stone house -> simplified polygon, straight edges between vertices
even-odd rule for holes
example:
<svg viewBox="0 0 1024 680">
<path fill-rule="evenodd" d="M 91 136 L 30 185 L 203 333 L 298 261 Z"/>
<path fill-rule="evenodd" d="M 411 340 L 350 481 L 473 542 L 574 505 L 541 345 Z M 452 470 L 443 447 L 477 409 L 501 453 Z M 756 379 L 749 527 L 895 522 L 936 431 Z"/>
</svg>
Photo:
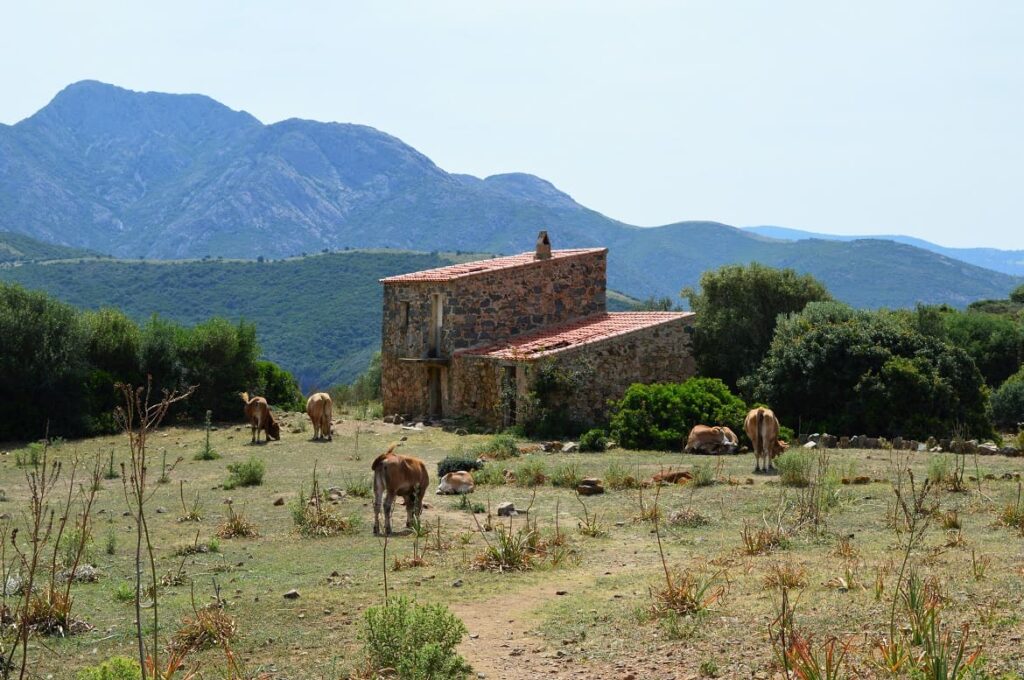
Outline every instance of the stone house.
<svg viewBox="0 0 1024 680">
<path fill-rule="evenodd" d="M 454 265 L 380 279 L 384 287 L 381 362 L 383 412 L 435 419 L 466 416 L 496 427 L 525 421 L 534 385 L 544 366 L 576 367 L 577 384 L 570 392 L 559 396 L 558 404 L 572 420 L 584 425 L 602 420 L 609 399 L 618 399 L 632 382 L 682 381 L 695 373 L 689 340 L 694 314 L 679 312 L 606 312 L 606 248 L 552 250 L 546 232 L 541 232 L 534 252 Z"/>
</svg>

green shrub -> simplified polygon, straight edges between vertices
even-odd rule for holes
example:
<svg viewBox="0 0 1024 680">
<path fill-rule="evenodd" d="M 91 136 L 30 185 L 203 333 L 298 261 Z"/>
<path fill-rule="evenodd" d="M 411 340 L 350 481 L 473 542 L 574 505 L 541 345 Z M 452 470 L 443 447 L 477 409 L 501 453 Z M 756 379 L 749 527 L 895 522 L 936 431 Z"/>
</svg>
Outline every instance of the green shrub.
<svg viewBox="0 0 1024 680">
<path fill-rule="evenodd" d="M 385 605 L 367 608 L 359 636 L 363 643 L 368 669 L 374 676 L 385 669 L 391 674 L 403 680 L 452 680 L 465 677 L 471 670 L 469 664 L 456 652 L 456 648 L 467 632 L 464 624 L 442 604 L 420 604 L 403 596 L 390 599 Z"/>
<path fill-rule="evenodd" d="M 230 490 L 239 487 L 257 486 L 262 485 L 265 472 L 265 465 L 261 460 L 251 457 L 248 461 L 230 464 L 226 467 L 229 473 L 229 477 L 222 487 L 226 490 Z"/>
<path fill-rule="evenodd" d="M 747 409 L 743 401 L 731 393 L 722 381 L 714 378 L 692 378 L 682 383 L 636 384 L 629 387 L 622 399 L 613 406 L 610 427 L 612 434 L 622 446 L 633 449 L 681 450 L 692 427 L 697 424 L 723 424 L 740 433 Z"/>
<path fill-rule="evenodd" d="M 365 478 L 350 478 L 345 481 L 344 489 L 347 496 L 357 498 L 369 498 L 372 494 L 372 485 L 370 481 Z"/>
<path fill-rule="evenodd" d="M 540 460 L 526 460 L 519 465 L 515 470 L 515 475 L 516 485 L 524 487 L 532 487 L 544 484 L 547 479 L 546 473 L 547 471 L 544 462 Z"/>
<path fill-rule="evenodd" d="M 757 400 L 770 404 L 775 413 L 792 422 L 799 418 L 805 431 L 858 433 L 865 432 L 923 440 L 936 433 L 950 431 L 959 423 L 975 436 L 988 437 L 993 433 L 988 413 L 988 391 L 980 372 L 965 350 L 919 331 L 908 313 L 856 310 L 841 303 L 810 303 L 801 313 L 780 318 L 770 347 L 756 373 L 740 383 Z"/>
<path fill-rule="evenodd" d="M 578 462 L 570 462 L 558 465 L 552 473 L 550 479 L 552 486 L 573 489 L 577 486 L 582 478 Z"/>
<path fill-rule="evenodd" d="M 475 485 L 502 485 L 506 482 L 503 469 L 499 466 L 494 464 L 485 464 L 484 466 L 473 473 L 474 481 Z"/>
<path fill-rule="evenodd" d="M 483 463 L 478 461 L 476 457 L 471 456 L 449 455 L 438 462 L 437 467 L 438 478 L 444 477 L 449 472 L 463 471 L 472 472 L 483 467 Z"/>
<path fill-rule="evenodd" d="M 774 463 L 780 474 L 780 482 L 783 486 L 796 487 L 806 487 L 810 485 L 813 472 L 816 463 L 815 456 L 800 450 L 790 450 L 775 458 Z"/>
<path fill-rule="evenodd" d="M 113 593 L 113 598 L 116 602 L 123 603 L 127 603 L 134 602 L 135 598 L 135 590 L 133 584 L 126 582 L 121 582 L 116 587 Z"/>
<path fill-rule="evenodd" d="M 255 363 L 256 377 L 253 393 L 263 395 L 269 403 L 284 411 L 305 412 L 305 400 L 299 388 L 298 382 L 292 374 L 269 361 L 260 360 Z M 306 421 L 300 421 L 303 425 Z"/>
<path fill-rule="evenodd" d="M 928 478 L 932 484 L 937 485 L 945 483 L 950 476 L 950 461 L 947 455 L 933 455 L 928 463 Z"/>
<path fill-rule="evenodd" d="M 1024 422 L 1024 368 L 1004 382 L 992 395 L 991 401 L 993 421 L 997 426 L 1009 429 L 1017 427 L 1018 423 Z"/>
<path fill-rule="evenodd" d="M 76 680 L 138 680 L 141 676 L 141 670 L 138 661 L 124 657 L 113 657 L 95 666 L 88 667 L 79 671 L 76 676 Z"/>
<path fill-rule="evenodd" d="M 491 455 L 498 460 L 503 460 L 508 458 L 517 457 L 519 454 L 518 444 L 516 439 L 512 434 L 503 433 L 495 435 L 486 443 L 477 448 L 478 453 Z"/>
<path fill-rule="evenodd" d="M 639 482 L 630 472 L 625 466 L 617 462 L 613 462 L 609 464 L 604 473 L 603 480 L 606 487 L 613 490 L 633 489 L 639 487 Z"/>
<path fill-rule="evenodd" d="M 704 487 L 714 485 L 716 481 L 715 472 L 711 465 L 705 462 L 694 465 L 692 472 L 693 477 L 690 483 L 695 487 Z"/>
<path fill-rule="evenodd" d="M 595 428 L 586 432 L 580 436 L 578 444 L 579 451 L 584 452 L 602 452 L 606 450 L 608 439 L 607 435 L 603 429 Z"/>
</svg>

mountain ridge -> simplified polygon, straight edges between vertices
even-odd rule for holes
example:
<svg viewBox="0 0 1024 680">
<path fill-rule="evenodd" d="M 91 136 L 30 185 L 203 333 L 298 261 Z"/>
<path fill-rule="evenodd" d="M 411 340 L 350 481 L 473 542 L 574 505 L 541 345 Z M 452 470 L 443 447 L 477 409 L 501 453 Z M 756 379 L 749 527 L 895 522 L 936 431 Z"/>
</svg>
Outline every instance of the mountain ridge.
<svg viewBox="0 0 1024 680">
<path fill-rule="evenodd" d="M 38 113 L 11 126 L 0 126 L 0 228 L 59 244 L 95 250 L 125 258 L 278 257 L 350 247 L 514 253 L 530 248 L 539 229 L 548 229 L 555 247 L 609 247 L 609 285 L 635 296 L 676 296 L 682 287 L 695 284 L 702 271 L 726 264 L 757 261 L 774 266 L 790 266 L 819 275 L 836 296 L 858 306 L 905 306 L 920 302 L 945 302 L 961 306 L 979 298 L 1002 297 L 1018 283 L 1013 277 L 977 268 L 957 269 L 925 250 L 899 250 L 895 260 L 882 245 L 836 248 L 819 241 L 778 242 L 716 222 L 681 222 L 647 229 L 622 223 L 581 205 L 548 181 L 526 173 L 504 173 L 483 178 L 447 173 L 423 154 L 390 134 L 362 124 L 318 122 L 295 118 L 269 124 L 201 95 L 139 93 L 90 80 L 69 85 Z M 874 263 L 881 263 L 899 286 L 880 287 Z M 825 265 L 826 258 L 848 259 L 852 252 L 859 262 Z"/>
</svg>

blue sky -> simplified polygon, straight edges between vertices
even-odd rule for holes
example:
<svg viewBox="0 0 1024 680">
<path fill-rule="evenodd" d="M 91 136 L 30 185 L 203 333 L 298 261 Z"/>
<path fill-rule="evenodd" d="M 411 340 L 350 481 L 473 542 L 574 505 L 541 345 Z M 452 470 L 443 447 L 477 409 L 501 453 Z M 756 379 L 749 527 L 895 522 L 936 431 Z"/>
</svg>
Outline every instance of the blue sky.
<svg viewBox="0 0 1024 680">
<path fill-rule="evenodd" d="M 1024 248 L 1024 3 L 1016 2 L 564 2 L 227 2 L 91 2 L 10 3 L 0 27 L 0 122 L 13 123 L 33 113 L 69 82 L 91 78 L 138 90 L 203 93 L 268 122 L 294 117 L 368 124 L 396 135 L 450 171 L 481 175 L 518 170 L 543 176 L 587 206 L 629 223 L 647 226 L 689 219 L 711 219 L 737 225 L 771 224 L 834 233 L 906 233 L 946 245 Z"/>
</svg>

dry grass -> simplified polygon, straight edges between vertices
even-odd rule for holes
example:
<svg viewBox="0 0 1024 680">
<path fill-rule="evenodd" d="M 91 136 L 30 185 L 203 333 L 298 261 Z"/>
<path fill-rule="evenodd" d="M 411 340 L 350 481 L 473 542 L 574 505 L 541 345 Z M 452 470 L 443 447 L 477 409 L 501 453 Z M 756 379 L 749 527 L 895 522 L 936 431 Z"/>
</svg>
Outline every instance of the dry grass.
<svg viewBox="0 0 1024 680">
<path fill-rule="evenodd" d="M 216 535 L 222 538 L 229 539 L 238 537 L 251 538 L 259 537 L 259 532 L 256 524 L 248 520 L 243 512 L 234 510 L 232 505 L 228 505 L 228 513 L 226 518 L 217 528 Z"/>
<path fill-rule="evenodd" d="M 795 565 L 788 563 L 777 563 L 771 565 L 763 580 L 765 587 L 771 589 L 785 588 L 789 589 L 802 588 L 807 585 L 807 570 L 801 565 Z"/>
<path fill-rule="evenodd" d="M 755 528 L 745 520 L 741 533 L 744 552 L 749 555 L 763 555 L 789 546 L 789 540 L 781 528 L 766 526 L 759 528 Z"/>
<path fill-rule="evenodd" d="M 237 624 L 234 618 L 226 613 L 221 605 L 211 604 L 195 611 L 193 615 L 184 617 L 180 627 L 174 634 L 168 646 L 168 651 L 173 654 L 185 655 L 198 650 L 208 649 L 217 646 L 221 646 L 232 641 L 237 633 Z"/>
<path fill-rule="evenodd" d="M 663 616 L 669 613 L 686 616 L 701 613 L 709 609 L 727 594 L 729 584 L 728 575 L 725 570 L 709 571 L 706 566 L 672 574 L 665 584 L 657 587 L 651 586 L 652 612 L 655 616 Z"/>
</svg>

